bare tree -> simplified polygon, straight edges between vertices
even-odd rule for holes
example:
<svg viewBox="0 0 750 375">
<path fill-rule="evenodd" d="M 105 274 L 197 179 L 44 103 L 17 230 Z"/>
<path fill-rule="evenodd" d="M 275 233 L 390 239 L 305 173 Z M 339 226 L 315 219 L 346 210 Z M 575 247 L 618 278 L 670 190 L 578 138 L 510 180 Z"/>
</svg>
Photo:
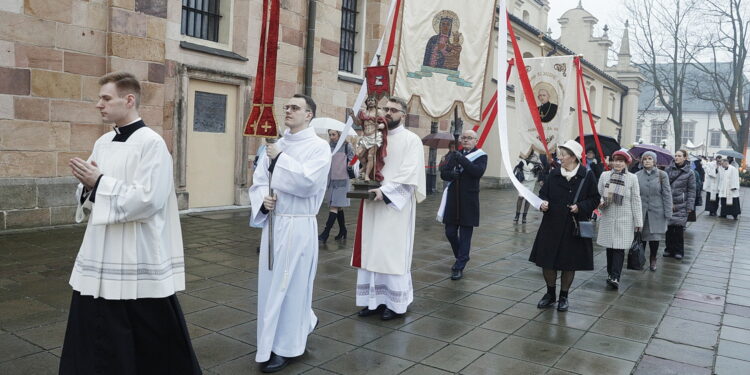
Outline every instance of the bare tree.
<svg viewBox="0 0 750 375">
<path fill-rule="evenodd" d="M 747 3 L 742 0 L 704 0 L 702 10 L 707 20 L 706 31 L 707 38 L 705 46 L 712 59 L 709 63 L 701 62 L 699 56 L 693 56 L 693 64 L 702 72 L 703 79 L 693 81 L 691 91 L 697 98 L 712 102 L 719 116 L 721 130 L 735 151 L 744 153 L 748 144 L 748 130 L 750 126 L 750 85 L 743 71 L 746 67 L 748 52 L 750 45 L 748 34 L 750 27 L 750 11 Z M 732 131 L 736 132 L 736 138 L 731 137 L 724 121 L 724 115 L 728 116 Z M 730 60 L 723 63 L 718 60 Z"/>
<path fill-rule="evenodd" d="M 646 77 L 647 82 L 654 87 L 659 102 L 668 111 L 672 121 L 675 138 L 675 148 L 679 148 L 681 144 L 683 109 L 687 68 L 693 56 L 697 55 L 701 48 L 701 36 L 694 26 L 700 23 L 697 10 L 698 0 L 628 0 L 626 4 L 629 18 L 634 21 L 634 35 L 639 55 L 644 61 L 639 65 Z"/>
</svg>

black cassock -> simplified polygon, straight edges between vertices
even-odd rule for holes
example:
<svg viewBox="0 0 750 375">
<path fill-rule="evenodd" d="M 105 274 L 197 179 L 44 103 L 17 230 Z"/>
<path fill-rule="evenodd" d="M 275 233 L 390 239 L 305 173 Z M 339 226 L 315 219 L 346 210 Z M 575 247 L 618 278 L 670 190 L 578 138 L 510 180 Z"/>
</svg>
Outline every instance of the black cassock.
<svg viewBox="0 0 750 375">
<path fill-rule="evenodd" d="M 550 121 L 555 117 L 558 107 L 557 105 L 550 102 L 548 102 L 538 107 L 539 114 L 542 122 L 546 123 Z"/>
<path fill-rule="evenodd" d="M 78 291 L 74 291 L 72 298 L 59 369 L 59 375 L 82 375 L 95 374 L 118 375 L 194 375 L 202 373 L 192 346 L 183 313 L 176 295 L 160 298 L 148 298 L 125 300 L 110 300 L 81 295 Z M 141 120 L 132 124 L 120 128 L 118 134 L 113 138 L 113 142 L 126 142 L 130 135 L 146 125 Z M 90 199 L 96 196 L 96 185 L 90 195 L 84 199 Z"/>
</svg>

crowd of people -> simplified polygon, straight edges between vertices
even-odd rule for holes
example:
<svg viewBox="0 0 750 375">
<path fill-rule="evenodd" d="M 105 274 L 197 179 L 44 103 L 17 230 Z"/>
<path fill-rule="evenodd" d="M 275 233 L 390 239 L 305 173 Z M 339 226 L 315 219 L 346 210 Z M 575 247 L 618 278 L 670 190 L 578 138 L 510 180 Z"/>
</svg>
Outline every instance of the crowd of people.
<svg viewBox="0 0 750 375">
<path fill-rule="evenodd" d="M 104 121 L 114 123 L 114 129 L 97 140 L 89 160 L 70 159 L 71 174 L 78 180 L 76 220 L 89 222 L 70 279 L 73 291 L 59 374 L 201 373 L 176 293 L 185 289 L 185 260 L 172 171 L 173 162 L 163 138 L 148 127 L 139 116 L 140 84 L 131 73 L 112 73 L 101 78 L 98 105 Z M 664 257 L 684 257 L 684 228 L 693 219 L 701 189 L 706 192 L 705 205 L 710 216 L 739 218 L 740 211 L 738 170 L 729 159 L 720 157 L 691 165 L 687 151 L 677 150 L 673 162 L 662 171 L 653 152 L 642 153 L 638 166 L 626 149 L 611 154 L 611 170 L 571 139 L 558 147 L 555 160 L 532 153 L 523 155 L 514 173 L 530 191 L 538 190 L 542 220 L 528 259 L 541 268 L 547 290 L 537 307 L 568 311 L 568 296 L 577 270 L 594 270 L 593 242 L 607 249 L 607 286 L 619 288 L 626 250 L 637 235 L 650 249 L 650 270 L 655 272 L 660 241 L 665 241 Z M 297 93 L 283 105 L 285 133 L 279 141 L 267 144 L 256 161 L 250 193 L 250 226 L 262 229 L 259 257 L 257 296 L 257 349 L 255 357 L 263 372 L 276 372 L 305 352 L 308 336 L 320 323 L 311 305 L 320 242 L 326 242 L 335 223 L 339 226 L 335 240 L 347 240 L 347 231 L 343 208 L 351 206 L 347 194 L 353 173 L 348 169 L 356 153 L 348 143 L 334 152 L 342 132 L 329 130 L 327 143 L 309 125 L 317 112 L 313 98 Z M 402 318 L 414 298 L 411 274 L 417 205 L 426 195 L 422 139 L 404 127 L 408 102 L 391 96 L 382 108 L 387 159 L 379 173 L 381 185 L 368 191 L 374 198 L 361 200 L 350 263 L 357 271 L 355 294 L 359 317 Z M 460 149 L 450 151 L 440 164 L 440 175 L 446 184 L 437 215 L 454 255 L 450 278 L 459 283 L 470 258 L 472 233 L 480 222 L 480 180 L 487 168 L 488 156 L 477 144 L 477 133 L 468 129 L 460 135 Z M 514 223 L 526 224 L 529 205 L 518 197 Z M 325 201 L 329 215 L 320 234 L 316 215 Z M 595 212 L 598 219 L 598 236 L 593 232 Z"/>
<path fill-rule="evenodd" d="M 687 150 L 676 150 L 670 165 L 658 166 L 656 153 L 652 151 L 642 152 L 638 161 L 624 148 L 607 157 L 610 170 L 603 171 L 602 162 L 595 157 L 593 150 L 587 150 L 585 167 L 581 166 L 582 145 L 571 140 L 558 147 L 559 167 L 551 169 L 547 177 L 543 179 L 539 195 L 542 200 L 540 209 L 544 214 L 529 259 L 541 268 L 548 291 L 537 304 L 539 308 L 552 307 L 556 302 L 558 311 L 568 310 L 568 293 L 576 270 L 593 270 L 593 235 L 584 233 L 594 218 L 599 222 L 596 243 L 606 249 L 607 271 L 606 284 L 613 289 L 619 289 L 626 252 L 638 237 L 643 247 L 649 249 L 649 271 L 656 271 L 660 242 L 664 242 L 663 257 L 671 257 L 680 261 L 685 257 L 684 234 L 688 222 L 695 221 L 697 207 L 704 204 L 709 216 L 731 217 L 736 220 L 741 212 L 739 197 L 739 175 L 737 167 L 730 158 L 717 155 L 711 159 L 701 157 L 691 164 Z M 528 168 L 529 160 L 523 158 L 514 171 L 518 178 Z M 558 271 L 561 279 L 560 294 L 555 295 Z M 702 190 L 706 192 L 705 202 L 700 200 Z M 519 203 L 514 221 L 518 219 Z"/>
</svg>

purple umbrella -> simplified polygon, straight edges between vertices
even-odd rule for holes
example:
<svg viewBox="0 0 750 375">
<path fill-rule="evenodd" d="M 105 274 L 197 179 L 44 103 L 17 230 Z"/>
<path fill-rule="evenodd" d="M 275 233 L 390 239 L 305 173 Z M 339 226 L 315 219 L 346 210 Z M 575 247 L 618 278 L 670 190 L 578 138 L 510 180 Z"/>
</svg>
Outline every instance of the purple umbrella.
<svg viewBox="0 0 750 375">
<path fill-rule="evenodd" d="M 670 164 L 674 159 L 671 152 L 665 149 L 658 146 L 645 144 L 642 144 L 633 146 L 628 152 L 633 156 L 640 159 L 641 155 L 645 152 L 650 151 L 654 152 L 657 156 L 656 164 L 660 166 L 666 166 Z"/>
</svg>

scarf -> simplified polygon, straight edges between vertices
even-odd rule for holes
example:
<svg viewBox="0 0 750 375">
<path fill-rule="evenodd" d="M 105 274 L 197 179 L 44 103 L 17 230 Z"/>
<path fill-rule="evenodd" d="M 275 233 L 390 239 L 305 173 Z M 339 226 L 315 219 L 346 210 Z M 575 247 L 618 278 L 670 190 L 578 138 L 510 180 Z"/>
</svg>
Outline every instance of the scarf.
<svg viewBox="0 0 750 375">
<path fill-rule="evenodd" d="M 609 204 L 613 203 L 617 205 L 622 205 L 623 202 L 625 186 L 624 177 L 626 170 L 627 169 L 623 169 L 623 172 L 618 172 L 613 169 L 609 180 L 605 186 L 605 203 Z"/>
<path fill-rule="evenodd" d="M 570 181 L 577 173 L 580 166 L 580 163 L 576 165 L 576 166 L 572 171 L 568 171 L 563 167 L 561 165 L 560 169 L 561 175 L 566 178 L 567 181 Z"/>
<path fill-rule="evenodd" d="M 442 223 L 444 215 L 447 202 L 447 198 L 449 186 L 451 185 L 452 181 L 446 184 L 441 199 L 441 201 L 436 218 L 437 221 Z M 472 162 L 482 156 L 487 155 L 482 149 L 475 149 L 474 151 L 467 154 L 465 156 L 468 160 Z"/>
</svg>

